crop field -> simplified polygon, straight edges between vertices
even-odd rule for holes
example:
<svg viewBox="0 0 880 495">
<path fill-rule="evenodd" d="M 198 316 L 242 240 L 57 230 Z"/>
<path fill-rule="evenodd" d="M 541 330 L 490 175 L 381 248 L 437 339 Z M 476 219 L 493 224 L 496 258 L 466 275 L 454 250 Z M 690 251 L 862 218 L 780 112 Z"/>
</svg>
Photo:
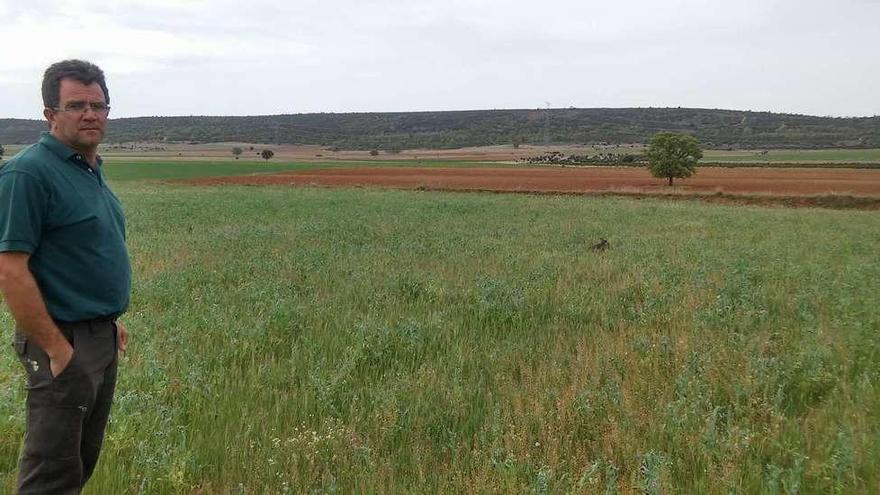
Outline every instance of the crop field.
<svg viewBox="0 0 880 495">
<path fill-rule="evenodd" d="M 119 385 L 101 463 L 85 494 L 459 493 L 875 493 L 880 485 L 880 310 L 876 302 L 880 289 L 880 217 L 876 212 L 714 205 L 693 201 L 573 196 L 518 195 L 342 188 L 168 184 L 146 180 L 218 175 L 214 166 L 190 164 L 180 170 L 119 164 L 106 170 L 127 211 L 134 280 L 131 308 L 124 318 L 133 339 L 121 363 Z M 24 420 L 23 371 L 10 350 L 0 356 L 0 492 L 12 491 Z M 251 166 L 295 170 L 299 164 L 234 163 L 224 174 L 252 174 Z M 4 338 L 11 339 L 12 320 L 4 308 L 0 315 Z M 599 253 L 588 248 L 603 237 L 611 247 Z"/>
<path fill-rule="evenodd" d="M 300 169 L 282 172 L 221 177 L 204 177 L 190 179 L 193 184 L 306 185 L 361 187 L 365 186 L 432 190 L 555 193 L 584 194 L 616 194 L 713 198 L 759 201 L 799 199 L 809 204 L 820 204 L 829 198 L 841 198 L 852 207 L 880 209 L 880 170 L 867 169 L 715 167 L 702 168 L 694 177 L 677 180 L 675 187 L 666 186 L 666 179 L 653 177 L 643 167 L 608 167 L 510 166 L 505 168 L 483 167 L 394 167 L 364 166 L 344 168 L 338 167 L 321 169 Z"/>
<path fill-rule="evenodd" d="M 785 163 L 795 163 L 808 164 L 817 162 L 822 163 L 880 163 L 880 149 L 820 149 L 818 150 L 766 150 L 766 152 L 751 150 L 730 151 L 714 150 L 705 150 L 704 155 L 704 161 L 715 162 Z"/>
<path fill-rule="evenodd" d="M 242 161 L 213 159 L 189 160 L 127 158 L 111 158 L 106 161 L 104 170 L 108 180 L 125 181 L 151 180 L 156 181 L 195 179 L 207 177 L 231 177 L 273 174 L 301 170 L 316 170 L 332 168 L 347 168 L 355 164 L 361 167 L 400 167 L 413 164 L 411 162 L 371 161 L 313 161 L 309 162 L 299 161 Z M 463 161 L 436 160 L 415 161 L 420 168 L 451 167 L 463 168 L 486 165 Z"/>
</svg>

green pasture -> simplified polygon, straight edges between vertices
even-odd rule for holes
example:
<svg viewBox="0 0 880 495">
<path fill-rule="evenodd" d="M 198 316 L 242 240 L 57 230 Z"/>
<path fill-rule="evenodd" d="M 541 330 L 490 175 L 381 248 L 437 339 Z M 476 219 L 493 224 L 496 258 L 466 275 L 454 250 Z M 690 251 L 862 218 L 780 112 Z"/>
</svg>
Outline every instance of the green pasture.
<svg viewBox="0 0 880 495">
<path fill-rule="evenodd" d="M 213 160 L 185 161 L 169 159 L 143 160 L 129 160 L 115 158 L 106 160 L 103 170 L 110 181 L 165 180 L 182 180 L 200 177 L 213 177 L 276 173 L 285 171 L 328 168 L 375 167 L 461 167 L 488 166 L 485 164 L 448 160 L 411 160 L 381 161 L 377 160 L 309 162 Z"/>
<path fill-rule="evenodd" d="M 116 158 L 111 158 L 104 162 L 104 173 L 110 181 L 167 180 L 189 179 L 199 177 L 228 176 L 284 172 L 284 171 L 332 166 L 332 164 L 271 161 L 213 160 L 186 161 L 169 159 L 146 160 L 127 160 Z"/>
<path fill-rule="evenodd" d="M 816 163 L 880 163 L 880 149 L 831 149 L 809 150 L 767 150 L 767 154 L 762 154 L 762 150 L 740 150 L 734 151 L 712 150 L 704 150 L 703 161 L 763 163 L 803 163 L 807 164 Z"/>
<path fill-rule="evenodd" d="M 876 304 L 880 288 L 880 215 L 869 212 L 712 206 L 691 201 L 271 187 L 186 187 L 123 180 L 109 165 L 108 172 L 127 210 L 129 242 L 135 275 L 131 308 L 124 319 L 132 335 L 129 353 L 122 359 L 119 386 L 101 464 L 86 494 L 445 493 L 874 493 L 880 484 L 880 310 Z M 0 492 L 11 492 L 24 420 L 22 370 L 10 351 L 0 355 Z M 612 247 L 602 254 L 587 249 L 602 236 Z M 0 324 L 9 340 L 13 321 L 2 311 Z"/>
</svg>

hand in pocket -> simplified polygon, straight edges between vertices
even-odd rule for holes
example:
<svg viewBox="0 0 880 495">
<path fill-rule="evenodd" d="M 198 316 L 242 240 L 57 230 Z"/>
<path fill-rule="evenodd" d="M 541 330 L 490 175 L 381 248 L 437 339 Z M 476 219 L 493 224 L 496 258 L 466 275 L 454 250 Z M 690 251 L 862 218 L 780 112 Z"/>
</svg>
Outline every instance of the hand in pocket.
<svg viewBox="0 0 880 495">
<path fill-rule="evenodd" d="M 50 370 L 53 377 L 57 377 L 67 369 L 73 357 L 74 351 L 73 347 L 68 344 L 65 351 L 63 351 L 53 357 L 50 356 Z"/>
</svg>

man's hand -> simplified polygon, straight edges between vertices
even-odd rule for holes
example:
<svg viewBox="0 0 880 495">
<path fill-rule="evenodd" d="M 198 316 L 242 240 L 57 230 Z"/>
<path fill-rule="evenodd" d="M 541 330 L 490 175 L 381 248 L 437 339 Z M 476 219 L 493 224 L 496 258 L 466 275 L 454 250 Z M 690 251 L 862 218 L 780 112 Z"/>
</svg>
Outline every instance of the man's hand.
<svg viewBox="0 0 880 495">
<path fill-rule="evenodd" d="M 58 377 L 68 366 L 73 356 L 74 350 L 65 339 L 62 344 L 59 345 L 60 349 L 51 353 L 47 352 L 49 356 L 51 373 L 53 377 Z"/>
<path fill-rule="evenodd" d="M 125 353 L 127 348 L 128 340 L 128 334 L 127 329 L 123 323 L 117 320 L 115 323 L 117 330 L 117 347 L 119 352 Z"/>
<path fill-rule="evenodd" d="M 73 355 L 73 349 L 60 330 L 49 315 L 38 286 L 29 269 L 29 253 L 11 251 L 9 252 L 0 252 L 0 290 L 17 324 L 38 347 L 46 352 L 50 360 L 50 371 L 55 378 L 66 369 Z"/>
</svg>

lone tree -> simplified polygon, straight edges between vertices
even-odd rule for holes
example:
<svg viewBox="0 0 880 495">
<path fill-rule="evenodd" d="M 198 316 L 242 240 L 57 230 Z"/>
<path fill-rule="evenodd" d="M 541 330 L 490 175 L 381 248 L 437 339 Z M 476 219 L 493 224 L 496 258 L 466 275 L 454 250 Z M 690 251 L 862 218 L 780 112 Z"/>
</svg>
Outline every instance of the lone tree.
<svg viewBox="0 0 880 495">
<path fill-rule="evenodd" d="M 673 186 L 673 178 L 687 178 L 694 174 L 697 163 L 703 155 L 697 140 L 689 135 L 674 133 L 657 133 L 651 138 L 646 155 L 649 161 L 648 168 L 654 177 L 664 177 L 668 179 L 668 185 Z"/>
<path fill-rule="evenodd" d="M 5 152 L 5 151 L 2 145 L 0 145 L 0 159 L 1 161 L 3 156 Z"/>
<path fill-rule="evenodd" d="M 263 159 L 268 161 L 270 159 L 274 156 L 274 152 L 272 150 L 268 149 L 264 149 L 260 154 L 260 155 Z"/>
<path fill-rule="evenodd" d="M 237 146 L 232 148 L 232 153 L 235 159 L 238 160 L 240 155 L 243 153 L 243 149 Z"/>
</svg>

